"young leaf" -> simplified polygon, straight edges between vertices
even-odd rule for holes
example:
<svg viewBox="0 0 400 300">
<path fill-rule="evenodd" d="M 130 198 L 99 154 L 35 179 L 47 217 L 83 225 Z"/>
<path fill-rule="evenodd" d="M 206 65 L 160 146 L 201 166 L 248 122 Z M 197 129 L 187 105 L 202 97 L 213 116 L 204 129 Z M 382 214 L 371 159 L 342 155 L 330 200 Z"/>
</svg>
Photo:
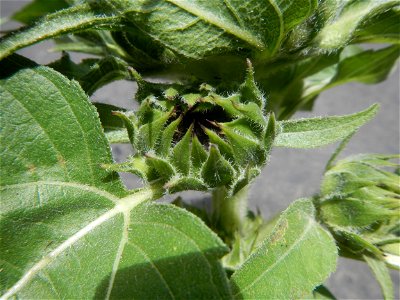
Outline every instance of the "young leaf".
<svg viewBox="0 0 400 300">
<path fill-rule="evenodd" d="M 122 185 L 117 174 L 105 170 L 99 165 L 112 163 L 110 149 L 104 136 L 95 110 L 78 84 L 69 80 L 50 68 L 38 67 L 16 71 L 0 82 L 1 110 L 4 126 L 1 132 L 1 193 L 2 205 L 0 233 L 2 237 L 0 248 L 2 255 L 1 267 L 2 297 L 7 298 L 127 298 L 196 298 L 202 296 L 225 299 L 231 297 L 227 280 L 218 260 L 228 249 L 199 219 L 187 212 L 170 205 L 146 204 L 141 203 L 161 196 L 162 189 L 155 185 L 135 192 L 129 195 Z"/>
<path fill-rule="evenodd" d="M 80 83 L 85 92 L 91 95 L 98 89 L 103 86 L 111 82 L 122 79 L 129 79 L 130 75 L 128 71 L 128 64 L 122 60 L 116 57 L 112 56 L 108 56 L 100 60 L 95 64 L 91 67 L 90 71 L 80 78 L 76 78 Z"/>
<path fill-rule="evenodd" d="M 321 227 L 315 219 L 315 210 L 310 200 L 299 200 L 292 204 L 282 215 L 272 233 L 238 270 L 232 275 L 231 280 L 234 296 L 238 298 L 290 299 L 298 298 L 308 293 L 315 287 L 323 282 L 336 267 L 337 251 L 335 243 L 330 234 Z"/>
<path fill-rule="evenodd" d="M 355 33 L 355 42 L 360 43 L 399 43 L 400 39 L 400 28 L 398 25 L 398 21 L 400 17 L 400 10 L 397 8 L 393 8 L 373 17 L 369 19 L 360 26 Z"/>
<path fill-rule="evenodd" d="M 314 39 L 313 43 L 324 50 L 331 50 L 343 47 L 351 40 L 356 30 L 364 21 L 373 16 L 381 13 L 393 7 L 398 6 L 398 1 L 390 0 L 379 1 L 371 0 L 366 0 L 362 1 L 343 1 L 344 4 L 334 21 L 322 28 L 322 29 Z"/>
<path fill-rule="evenodd" d="M 394 66 L 399 57 L 400 45 L 394 45 L 389 47 L 375 51 L 371 50 L 365 51 L 355 55 L 346 58 L 339 63 L 336 73 L 328 87 L 330 87 L 352 81 L 356 81 L 369 84 L 384 81 Z"/>
<path fill-rule="evenodd" d="M 276 122 L 281 126 L 281 130 L 277 135 L 274 145 L 280 147 L 303 148 L 312 148 L 322 146 L 339 140 L 344 138 L 364 124 L 373 118 L 377 111 L 379 106 L 376 103 L 365 110 L 351 115 L 304 119 Z"/>
<path fill-rule="evenodd" d="M 390 299 L 394 299 L 394 295 L 393 284 L 387 267 L 383 261 L 367 255 L 362 256 L 367 263 L 381 287 L 383 295 L 384 295 L 384 299 L 388 300 Z"/>
</svg>

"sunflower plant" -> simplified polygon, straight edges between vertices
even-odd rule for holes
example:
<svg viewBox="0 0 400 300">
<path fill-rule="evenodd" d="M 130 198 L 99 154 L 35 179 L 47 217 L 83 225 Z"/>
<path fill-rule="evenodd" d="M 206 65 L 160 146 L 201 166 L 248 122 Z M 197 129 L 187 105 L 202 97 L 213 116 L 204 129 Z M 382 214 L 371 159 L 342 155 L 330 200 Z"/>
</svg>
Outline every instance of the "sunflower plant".
<svg viewBox="0 0 400 300">
<path fill-rule="evenodd" d="M 399 268 L 399 203 L 400 195 L 398 154 L 363 154 L 337 161 L 337 156 L 357 129 L 373 118 L 380 106 L 376 104 L 349 115 L 299 119 L 291 119 L 297 110 L 310 110 L 321 91 L 349 82 L 379 83 L 389 75 L 399 56 L 399 2 L 387 0 L 289 0 L 134 0 L 34 0 L 11 17 L 26 25 L 0 38 L 1 154 L 1 299 L 27 298 L 34 299 L 62 298 L 217 299 L 335 299 L 323 284 L 335 268 L 339 256 L 360 260 L 368 264 L 381 286 L 385 300 L 395 297 L 388 268 Z M 269 220 L 248 208 L 248 188 L 267 164 L 273 147 L 302 148 L 320 147 L 335 142 L 341 143 L 327 165 L 319 195 L 294 201 L 284 212 Z M 137 83 L 138 88 L 134 98 L 138 108 L 132 111 L 115 106 L 91 101 L 92 94 L 103 86 L 122 79 Z M 46 39 L 53 39 L 56 51 L 62 51 L 62 57 L 48 65 L 40 65 L 20 55 L 15 51 Z M 207 209 L 186 202 L 180 197 L 170 203 L 156 201 L 167 195 L 190 190 L 209 192 L 212 197 Z M 130 143 L 135 153 L 119 164 L 113 160 L 110 144 Z M 130 172 L 141 178 L 142 188 L 128 190 L 120 179 L 119 172 Z M 69 51 L 90 54 L 90 58 L 79 61 L 70 60 Z M 380 50 L 366 50 L 361 44 L 382 43 Z M 148 78 L 161 78 L 161 84 Z"/>
</svg>

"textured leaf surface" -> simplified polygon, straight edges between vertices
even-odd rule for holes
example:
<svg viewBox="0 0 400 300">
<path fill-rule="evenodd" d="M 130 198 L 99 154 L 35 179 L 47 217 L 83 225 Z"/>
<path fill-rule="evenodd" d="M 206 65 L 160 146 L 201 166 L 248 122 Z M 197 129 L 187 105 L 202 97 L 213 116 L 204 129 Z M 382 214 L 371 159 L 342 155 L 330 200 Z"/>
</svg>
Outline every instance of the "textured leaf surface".
<svg viewBox="0 0 400 300">
<path fill-rule="evenodd" d="M 2 209 L 0 232 L 2 239 L 0 250 L 2 254 L 0 279 L 2 295 L 6 298 L 14 296 L 21 298 L 157 298 L 186 299 L 205 295 L 209 298 L 229 298 L 229 290 L 225 274 L 217 260 L 226 252 L 226 247 L 202 222 L 191 214 L 173 206 L 154 204 L 139 204 L 160 195 L 156 187 L 140 190 L 128 196 L 117 175 L 106 171 L 99 164 L 112 164 L 110 151 L 95 110 L 78 84 L 45 67 L 36 67 L 32 69 L 21 69 L 0 82 L 2 132 L 1 130 L 1 187 Z"/>
<path fill-rule="evenodd" d="M 223 52 L 239 52 L 243 49 L 254 50 L 261 53 L 261 57 L 268 57 L 277 51 L 286 32 L 309 17 L 315 9 L 317 4 L 317 0 L 301 1 L 268 1 L 252 0 L 248 1 L 230 0 L 206 1 L 202 0 L 136 1 L 105 0 L 79 5 L 50 15 L 34 27 L 5 39 L 0 48 L 0 57 L 5 57 L 20 48 L 45 39 L 84 29 L 118 26 L 122 24 L 120 17 L 134 25 L 127 30 L 137 31 L 139 29 L 173 51 L 185 57 L 198 58 Z"/>
<path fill-rule="evenodd" d="M 379 106 L 375 104 L 365 110 L 351 115 L 320 118 L 301 119 L 297 120 L 285 121 L 278 122 L 281 127 L 281 131 L 277 136 L 275 140 L 275 146 L 297 148 L 310 148 L 322 146 L 339 140 L 344 138 L 375 116 Z"/>
<path fill-rule="evenodd" d="M 315 220 L 315 210 L 310 200 L 298 200 L 284 212 L 273 231 L 270 237 L 266 239 L 256 252 L 235 272 L 231 278 L 234 296 L 240 299 L 251 299 L 255 298 L 272 299 L 292 299 L 304 296 L 325 280 L 331 272 L 335 270 L 337 255 L 337 250 L 333 238 Z"/>
<path fill-rule="evenodd" d="M 329 22 L 318 34 L 314 40 L 314 43 L 319 47 L 323 49 L 332 49 L 339 48 L 345 45 L 349 42 L 355 33 L 356 30 L 367 20 L 372 17 L 380 14 L 393 7 L 398 6 L 398 1 L 388 0 L 382 0 L 378 1 L 374 0 L 365 0 L 361 1 L 337 1 L 341 6 L 333 21 Z"/>
</svg>

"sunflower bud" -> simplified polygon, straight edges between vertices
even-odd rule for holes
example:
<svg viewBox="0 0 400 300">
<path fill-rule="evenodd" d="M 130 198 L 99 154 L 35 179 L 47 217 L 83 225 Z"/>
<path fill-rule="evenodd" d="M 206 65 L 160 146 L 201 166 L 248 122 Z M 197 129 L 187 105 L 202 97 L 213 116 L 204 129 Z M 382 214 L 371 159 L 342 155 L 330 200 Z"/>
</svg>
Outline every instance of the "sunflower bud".
<svg viewBox="0 0 400 300">
<path fill-rule="evenodd" d="M 343 249 L 357 255 L 365 254 L 365 251 L 385 261 L 389 264 L 393 264 L 393 257 L 397 257 L 397 263 L 399 268 L 400 247 L 399 216 L 400 202 L 399 173 L 389 171 L 400 166 L 390 160 L 399 157 L 398 155 L 360 155 L 340 161 L 326 172 L 322 185 L 322 199 L 319 204 L 321 218 L 330 228 Z M 391 257 L 391 262 L 387 261 L 387 257 Z"/>
<path fill-rule="evenodd" d="M 198 90 L 187 90 L 184 86 L 153 84 L 145 81 L 132 69 L 132 73 L 139 85 L 139 90 L 136 96 L 141 105 L 136 112 L 115 112 L 125 123 L 129 138 L 137 153 L 126 162 L 110 166 L 115 171 L 128 171 L 138 175 L 146 181 L 162 181 L 167 192 L 176 192 L 184 190 L 204 190 L 224 186 L 233 191 L 248 183 L 260 172 L 260 168 L 265 164 L 275 137 L 276 124 L 273 114 L 266 115 L 263 110 L 265 106 L 265 100 L 254 81 L 252 65 L 248 61 L 248 69 L 245 82 L 239 86 L 238 91 L 228 96 L 223 96 L 216 93 L 214 88 L 207 84 L 201 84 Z"/>
</svg>

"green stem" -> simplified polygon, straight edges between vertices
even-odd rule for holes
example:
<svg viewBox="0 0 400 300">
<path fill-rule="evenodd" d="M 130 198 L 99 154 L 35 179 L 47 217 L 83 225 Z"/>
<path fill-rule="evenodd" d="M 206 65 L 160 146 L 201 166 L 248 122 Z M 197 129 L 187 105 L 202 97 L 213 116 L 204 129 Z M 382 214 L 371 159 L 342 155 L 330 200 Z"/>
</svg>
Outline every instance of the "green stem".
<svg viewBox="0 0 400 300">
<path fill-rule="evenodd" d="M 243 227 L 243 223 L 247 215 L 248 207 L 248 195 L 249 185 L 247 185 L 230 197 L 227 187 L 220 187 L 213 190 L 212 197 L 212 215 L 213 223 L 217 231 L 222 233 L 223 236 L 228 240 L 232 240 L 235 232 L 241 231 Z"/>
</svg>

